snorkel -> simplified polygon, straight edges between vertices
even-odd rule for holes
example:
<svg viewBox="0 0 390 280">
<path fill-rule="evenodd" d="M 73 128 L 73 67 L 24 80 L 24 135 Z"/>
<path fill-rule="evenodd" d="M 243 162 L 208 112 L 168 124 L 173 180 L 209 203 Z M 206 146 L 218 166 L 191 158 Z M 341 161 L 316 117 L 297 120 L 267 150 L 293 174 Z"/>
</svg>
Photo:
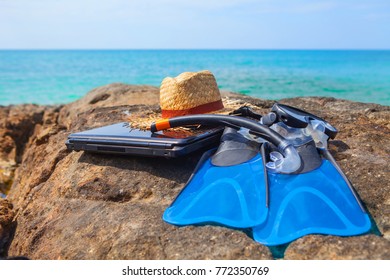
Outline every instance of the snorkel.
<svg viewBox="0 0 390 280">
<path fill-rule="evenodd" d="M 191 115 L 176 117 L 169 119 L 164 119 L 156 122 L 151 125 L 150 130 L 154 132 L 170 128 L 191 125 L 198 125 L 227 126 L 239 130 L 243 128 L 249 133 L 253 135 L 258 136 L 275 145 L 282 156 L 277 156 L 271 153 L 270 157 L 271 161 L 266 164 L 268 170 L 272 172 L 287 174 L 295 173 L 301 166 L 301 160 L 297 151 L 291 143 L 278 133 L 272 130 L 268 127 L 255 121 L 243 117 L 223 115 L 202 114 L 200 115 Z"/>
</svg>

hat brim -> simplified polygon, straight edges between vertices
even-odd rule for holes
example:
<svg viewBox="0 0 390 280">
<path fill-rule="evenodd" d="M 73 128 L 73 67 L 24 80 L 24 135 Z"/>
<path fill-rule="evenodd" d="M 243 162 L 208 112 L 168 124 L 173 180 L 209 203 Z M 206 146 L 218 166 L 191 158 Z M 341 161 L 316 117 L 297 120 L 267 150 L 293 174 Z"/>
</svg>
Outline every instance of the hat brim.
<svg viewBox="0 0 390 280">
<path fill-rule="evenodd" d="M 150 130 L 150 126 L 152 123 L 165 118 L 172 118 L 170 117 L 164 117 L 165 115 L 160 111 L 154 111 L 150 110 L 143 112 L 135 112 L 128 116 L 128 120 L 132 128 L 137 129 L 146 130 Z M 237 109 L 242 106 L 248 105 L 254 108 L 254 105 L 236 99 L 232 100 L 228 97 L 223 97 L 221 101 L 223 105 L 222 109 L 218 109 L 211 111 L 207 111 L 208 114 L 222 114 L 226 115 Z M 181 115 L 185 115 L 200 114 L 198 113 L 189 112 Z M 182 129 L 180 128 L 176 128 L 172 130 L 178 129 Z M 187 128 L 183 128 L 184 130 L 188 130 Z M 176 113 L 175 116 L 179 116 Z"/>
</svg>

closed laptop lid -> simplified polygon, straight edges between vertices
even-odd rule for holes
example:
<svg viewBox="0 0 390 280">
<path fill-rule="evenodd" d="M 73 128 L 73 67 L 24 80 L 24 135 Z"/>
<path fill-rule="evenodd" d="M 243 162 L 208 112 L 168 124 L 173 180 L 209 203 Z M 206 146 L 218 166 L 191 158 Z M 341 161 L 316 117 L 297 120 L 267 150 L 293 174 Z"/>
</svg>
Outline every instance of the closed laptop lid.
<svg viewBox="0 0 390 280">
<path fill-rule="evenodd" d="M 196 132 L 184 131 L 160 131 L 156 133 L 152 133 L 151 131 L 147 130 L 134 129 L 126 122 L 114 124 L 71 134 L 67 137 L 70 142 L 76 142 L 85 141 L 99 143 L 139 145 L 143 143 L 165 143 L 175 145 L 184 145 L 200 139 L 208 137 L 222 130 L 219 128 L 205 130 L 201 130 Z"/>
</svg>

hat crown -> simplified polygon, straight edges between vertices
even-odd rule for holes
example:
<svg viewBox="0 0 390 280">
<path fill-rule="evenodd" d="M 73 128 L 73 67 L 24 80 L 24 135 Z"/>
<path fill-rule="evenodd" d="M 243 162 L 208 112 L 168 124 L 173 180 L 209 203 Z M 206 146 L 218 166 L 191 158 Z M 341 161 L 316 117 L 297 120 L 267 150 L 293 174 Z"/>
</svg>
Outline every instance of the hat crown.
<svg viewBox="0 0 390 280">
<path fill-rule="evenodd" d="M 186 111 L 201 106 L 206 106 L 207 104 L 218 103 L 217 109 L 213 108 L 213 110 L 218 110 L 223 108 L 221 97 L 214 75 L 209 70 L 205 70 L 198 72 L 185 72 L 174 78 L 168 77 L 163 80 L 160 87 L 160 106 L 164 115 L 164 111 Z"/>
</svg>

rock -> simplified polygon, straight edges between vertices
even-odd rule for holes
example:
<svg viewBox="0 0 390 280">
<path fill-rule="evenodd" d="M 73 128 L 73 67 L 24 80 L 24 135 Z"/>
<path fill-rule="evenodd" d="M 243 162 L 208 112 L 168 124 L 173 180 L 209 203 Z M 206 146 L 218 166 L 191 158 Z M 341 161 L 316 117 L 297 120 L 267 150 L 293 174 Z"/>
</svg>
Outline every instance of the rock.
<svg viewBox="0 0 390 280">
<path fill-rule="evenodd" d="M 375 235 L 369 235 L 350 237 L 325 236 L 317 235 L 308 235 L 290 244 L 285 253 L 285 259 L 294 260 L 321 260 L 325 259 L 336 260 L 390 260 L 390 241 Z"/>
<path fill-rule="evenodd" d="M 85 121 L 89 119 L 85 114 L 90 114 L 96 107 L 100 110 L 107 107 L 114 108 L 120 106 L 127 106 L 127 109 L 131 110 L 131 105 L 137 105 L 136 107 L 141 104 L 146 105 L 154 105 L 155 109 L 158 109 L 159 97 L 159 89 L 151 86 L 136 86 L 114 83 L 94 89 L 81 99 L 75 102 L 65 105 L 61 111 L 59 117 L 59 122 L 69 130 L 71 124 L 76 124 L 80 114 L 83 114 L 82 120 Z M 113 116 L 107 115 L 104 118 L 112 120 Z"/>
<path fill-rule="evenodd" d="M 0 106 L 0 192 L 6 193 L 12 184 L 15 170 L 17 166 L 20 162 L 26 145 L 34 130 L 35 125 L 41 122 L 45 106 L 27 105 L 20 105 L 18 106 L 10 106 L 6 107 Z"/>
<path fill-rule="evenodd" d="M 13 225 L 13 219 L 15 214 L 13 210 L 13 206 L 8 200 L 4 199 L 0 199 L 0 258 L 5 256 L 9 244 L 12 239 L 13 229 L 14 229 Z"/>
<path fill-rule="evenodd" d="M 16 167 L 16 165 L 14 162 L 0 161 L 0 193 L 4 194 L 8 192 L 12 184 L 14 176 L 14 172 Z"/>
<path fill-rule="evenodd" d="M 12 187 L 7 198 L 14 206 L 16 227 L 7 254 L 11 256 L 24 256 L 34 259 L 272 259 L 270 249 L 255 242 L 243 232 L 216 226 L 177 227 L 164 223 L 161 218 L 163 212 L 183 187 L 200 157 L 200 153 L 176 160 L 91 154 L 67 151 L 64 143 L 69 133 L 128 120 L 134 115 L 159 112 L 158 99 L 158 89 L 154 87 L 113 84 L 93 90 L 80 100 L 63 106 L 54 107 L 25 105 L 12 107 L 1 107 L 0 140 L 1 157 L 4 162 L 14 162 L 15 175 L 10 175 Z M 390 197 L 390 178 L 387 164 L 390 146 L 389 128 L 390 108 L 374 104 L 366 104 L 330 98 L 309 97 L 282 100 L 287 104 L 300 107 L 327 119 L 339 129 L 340 133 L 330 144 L 330 150 L 354 185 L 377 225 L 382 237 L 373 234 L 349 238 L 308 236 L 295 241 L 287 249 L 285 258 L 302 258 L 306 251 L 313 258 L 334 258 L 353 259 L 358 258 L 352 246 L 364 251 L 363 258 L 384 259 L 389 251 L 390 229 L 389 213 Z M 274 102 L 229 93 L 222 93 L 223 97 L 239 104 L 254 104 L 264 114 Z M 9 122 L 15 127 L 26 129 L 21 133 L 9 128 Z M 8 113 L 12 110 L 17 113 L 17 120 Z"/>
</svg>

